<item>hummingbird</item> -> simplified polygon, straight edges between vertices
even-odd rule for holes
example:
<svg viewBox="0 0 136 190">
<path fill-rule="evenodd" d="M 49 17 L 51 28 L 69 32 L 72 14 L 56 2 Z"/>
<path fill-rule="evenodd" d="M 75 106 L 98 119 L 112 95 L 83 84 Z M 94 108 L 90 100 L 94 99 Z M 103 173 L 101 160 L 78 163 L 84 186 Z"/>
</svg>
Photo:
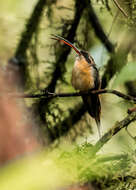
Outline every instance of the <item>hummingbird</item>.
<svg viewBox="0 0 136 190">
<path fill-rule="evenodd" d="M 73 87 L 81 92 L 92 90 L 98 90 L 101 88 L 101 84 L 98 70 L 95 63 L 93 58 L 92 57 L 87 51 L 81 50 L 79 49 L 70 42 L 62 37 L 61 37 L 57 35 L 52 35 L 52 39 L 62 42 L 67 45 L 74 49 L 76 53 L 76 57 L 74 65 L 72 72 L 72 76 L 71 81 Z M 100 104 L 99 94 L 83 94 L 82 97 L 82 99 L 85 105 L 90 116 L 94 118 L 96 122 L 97 128 L 98 128 L 99 138 L 101 137 L 100 124 L 101 102 Z"/>
</svg>

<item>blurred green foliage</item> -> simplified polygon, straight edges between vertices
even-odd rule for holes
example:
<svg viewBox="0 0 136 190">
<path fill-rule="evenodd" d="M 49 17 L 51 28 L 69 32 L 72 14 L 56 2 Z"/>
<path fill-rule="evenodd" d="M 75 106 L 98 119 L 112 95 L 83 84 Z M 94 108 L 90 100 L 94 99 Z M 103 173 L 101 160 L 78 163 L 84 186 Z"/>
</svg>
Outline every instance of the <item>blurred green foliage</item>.
<svg viewBox="0 0 136 190">
<path fill-rule="evenodd" d="M 113 86 L 115 87 L 115 86 L 123 84 L 128 81 L 132 81 L 136 80 L 136 74 L 135 76 L 136 67 L 136 63 L 134 62 L 128 62 L 127 65 L 126 64 L 118 75 L 117 73 L 117 76 L 114 82 Z"/>
<path fill-rule="evenodd" d="M 122 183 L 125 176 L 130 172 L 132 168 L 133 162 L 131 155 L 127 154 L 117 155 L 112 154 L 110 155 L 95 155 L 97 156 L 92 155 L 91 149 L 92 145 L 87 143 L 83 144 L 85 145 L 80 146 L 76 146 L 72 149 L 67 145 L 65 145 L 65 149 L 67 146 L 67 152 L 63 147 L 52 150 L 42 151 L 36 154 L 27 157 L 9 164 L 3 168 L 1 168 L 0 176 L 1 182 L 1 189 L 4 190 L 12 189 L 16 190 L 20 189 L 21 190 L 32 190 L 41 189 L 52 190 L 62 188 L 68 186 L 72 184 L 77 184 L 80 182 L 81 184 L 85 182 L 92 181 L 101 186 L 101 187 L 106 189 L 108 187 L 111 189 L 115 189 L 116 185 L 115 181 L 118 182 L 118 189 L 122 188 Z"/>
</svg>

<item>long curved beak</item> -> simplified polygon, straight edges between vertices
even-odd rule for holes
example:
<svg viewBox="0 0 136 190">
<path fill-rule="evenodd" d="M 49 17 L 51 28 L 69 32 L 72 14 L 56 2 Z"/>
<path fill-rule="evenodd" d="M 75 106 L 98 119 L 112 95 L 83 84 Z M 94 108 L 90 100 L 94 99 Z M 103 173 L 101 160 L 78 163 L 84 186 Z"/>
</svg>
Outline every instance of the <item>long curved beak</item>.
<svg viewBox="0 0 136 190">
<path fill-rule="evenodd" d="M 57 40 L 62 42 L 66 44 L 74 49 L 78 55 L 81 55 L 81 53 L 79 49 L 75 47 L 72 43 L 62 37 L 61 37 L 57 35 L 52 34 L 53 38 L 52 36 L 51 39 Z"/>
</svg>

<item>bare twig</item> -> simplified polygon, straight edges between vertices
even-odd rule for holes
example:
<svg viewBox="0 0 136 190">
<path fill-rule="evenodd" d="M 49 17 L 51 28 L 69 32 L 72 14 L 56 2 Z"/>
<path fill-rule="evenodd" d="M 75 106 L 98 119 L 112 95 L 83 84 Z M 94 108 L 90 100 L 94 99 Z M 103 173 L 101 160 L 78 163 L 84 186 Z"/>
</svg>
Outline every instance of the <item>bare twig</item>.
<svg viewBox="0 0 136 190">
<path fill-rule="evenodd" d="M 133 96 L 126 95 L 120 92 L 115 90 L 102 89 L 100 90 L 96 90 L 85 92 L 66 93 L 51 93 L 47 91 L 45 93 L 39 94 L 31 94 L 17 95 L 13 95 L 13 97 L 22 98 L 43 98 L 47 100 L 48 101 L 50 99 L 60 97 L 71 97 L 82 96 L 84 94 L 88 94 L 88 95 L 92 93 L 97 94 L 109 93 L 114 94 L 117 96 L 133 102 L 136 102 L 136 97 L 131 97 Z M 62 127 L 65 126 L 63 130 L 61 130 L 61 134 L 60 135 L 60 130 L 58 130 L 58 126 L 55 126 L 54 131 L 56 133 L 50 133 L 50 138 L 52 142 L 57 138 L 60 136 L 65 135 L 71 128 L 81 117 L 86 111 L 86 109 L 81 103 L 75 110 L 77 111 L 72 113 L 71 115 L 70 126 L 69 123 L 69 117 L 64 120 L 61 124 Z M 109 141 L 107 140 L 109 137 L 109 136 L 108 135 L 104 138 L 103 143 L 103 145 L 102 145 L 98 143 L 98 144 L 94 150 L 97 152 L 97 148 L 99 151 L 99 147 L 104 145 L 105 141 Z M 105 139 L 106 137 L 106 140 Z"/>
<path fill-rule="evenodd" d="M 122 93 L 116 90 L 105 89 L 102 89 L 98 90 L 93 90 L 80 92 L 66 93 L 53 93 L 46 91 L 45 93 L 39 94 L 25 94 L 11 95 L 18 98 L 43 98 L 50 99 L 60 97 L 73 97 L 77 96 L 88 95 L 93 93 L 94 94 L 103 94 L 108 93 L 113 94 L 126 100 L 127 100 L 131 101 L 135 103 L 136 101 L 136 97 L 135 97 L 128 95 Z"/>
<path fill-rule="evenodd" d="M 117 1 L 118 0 L 113 0 L 113 1 L 116 6 L 126 18 L 127 17 L 129 16 L 127 14 L 119 4 Z"/>
<path fill-rule="evenodd" d="M 116 95 L 120 97 L 126 99 L 124 100 L 129 100 L 135 102 L 136 102 L 136 97 L 131 97 L 133 96 L 126 95 L 120 92 L 115 90 L 101 89 L 101 90 L 85 92 L 69 93 L 59 93 L 59 94 L 47 92 L 43 94 L 31 95 L 17 95 L 18 98 L 41 98 L 43 96 L 48 98 L 63 97 L 67 97 L 80 96 L 84 94 L 96 93 L 97 94 L 107 93 L 111 93 Z M 136 120 L 136 112 L 133 112 L 129 114 L 121 121 L 120 122 L 116 122 L 114 126 L 108 130 L 108 132 L 103 135 L 100 140 L 96 143 L 92 149 L 92 151 L 94 154 L 98 152 L 110 139 L 122 129 L 126 127 L 132 122 Z M 79 112 L 81 115 L 87 111 L 80 106 L 81 111 Z M 52 140 L 56 139 L 59 135 L 60 134 L 56 133 Z M 69 130 L 69 126 L 67 129 L 66 127 L 66 131 L 64 130 L 62 135 L 63 135 Z M 77 119 L 76 117 L 75 121 L 75 123 Z M 58 132 L 57 129 L 56 132 Z M 67 125 L 67 122 L 66 123 Z"/>
</svg>

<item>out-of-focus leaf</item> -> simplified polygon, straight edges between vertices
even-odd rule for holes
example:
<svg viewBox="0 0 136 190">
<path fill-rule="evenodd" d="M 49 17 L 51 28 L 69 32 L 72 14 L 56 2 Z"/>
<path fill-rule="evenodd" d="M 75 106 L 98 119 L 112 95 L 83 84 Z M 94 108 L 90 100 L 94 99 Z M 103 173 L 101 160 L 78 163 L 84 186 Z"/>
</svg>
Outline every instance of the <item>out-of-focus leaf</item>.
<svg viewBox="0 0 136 190">
<path fill-rule="evenodd" d="M 78 184 L 79 182 L 84 183 L 88 181 L 99 180 L 103 179 L 108 180 L 119 176 L 125 175 L 131 166 L 131 158 L 127 155 L 102 155 L 104 156 L 98 155 L 93 155 L 91 149 L 92 151 L 92 145 L 88 143 L 83 144 L 72 149 L 68 146 L 61 148 L 57 148 L 53 150 L 42 151 L 29 157 L 24 157 L 24 159 L 17 160 L 8 164 L 0 170 L 0 190 L 7 190 L 11 189 L 18 190 L 54 190 L 59 189 L 68 185 L 74 184 Z M 69 149 L 66 152 L 65 149 Z"/>
<path fill-rule="evenodd" d="M 132 81 L 136 79 L 136 62 L 131 62 L 129 63 L 123 67 L 119 74 L 117 74 L 116 78 L 113 84 L 114 87 L 118 85 L 122 84 L 128 81 Z"/>
</svg>

